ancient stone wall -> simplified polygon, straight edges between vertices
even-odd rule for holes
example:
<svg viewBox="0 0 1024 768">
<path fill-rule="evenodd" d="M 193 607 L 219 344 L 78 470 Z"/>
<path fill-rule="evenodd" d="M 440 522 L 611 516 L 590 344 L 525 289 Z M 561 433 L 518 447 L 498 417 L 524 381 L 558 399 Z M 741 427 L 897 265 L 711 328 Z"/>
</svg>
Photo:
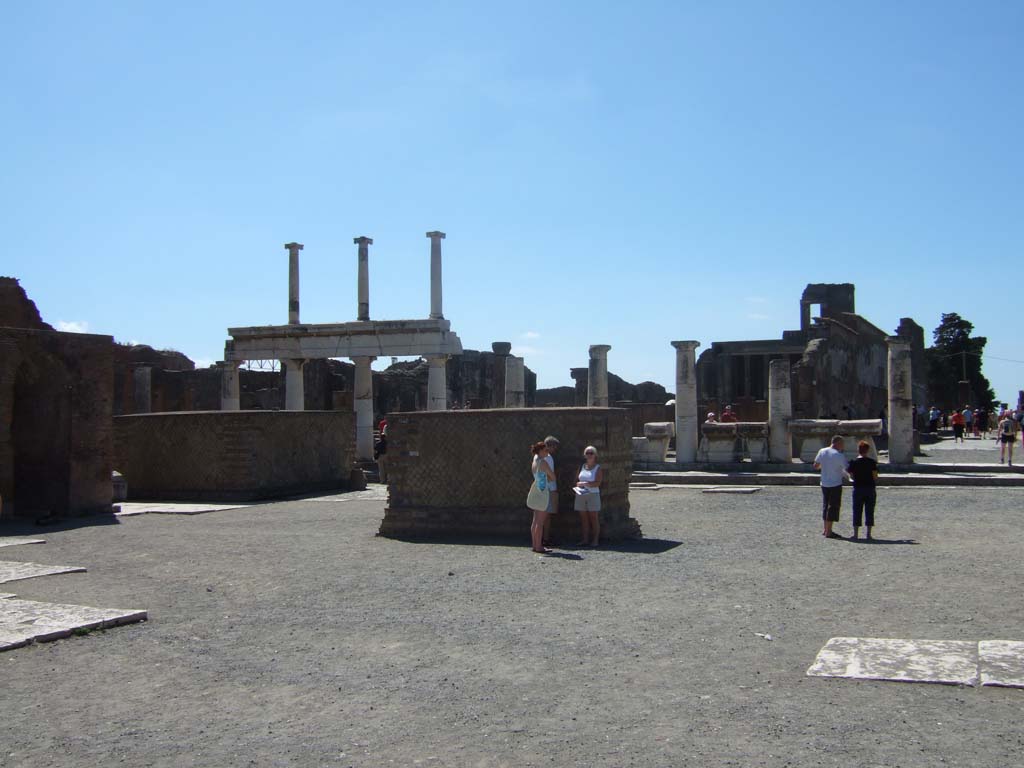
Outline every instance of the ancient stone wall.
<svg viewBox="0 0 1024 768">
<path fill-rule="evenodd" d="M 112 337 L 0 327 L 0 494 L 4 499 L 5 514 L 31 517 L 64 516 L 111 511 L 111 474 L 113 453 L 111 439 L 112 393 Z"/>
<path fill-rule="evenodd" d="M 218 411 L 208 412 L 143 414 L 113 418 L 116 467 L 126 478 L 131 499 L 243 501 L 346 487 L 354 459 L 354 413 L 343 411 Z"/>
<path fill-rule="evenodd" d="M 54 330 L 51 326 L 43 321 L 35 304 L 28 296 L 17 279 L 9 277 L 0 277 L 0 327 L 23 328 L 45 330 Z"/>
<path fill-rule="evenodd" d="M 595 445 L 606 477 L 602 493 L 602 538 L 617 539 L 638 536 L 639 524 L 629 516 L 628 487 L 632 471 L 631 439 L 628 413 L 619 409 L 595 408 L 529 408 L 393 414 L 390 420 L 388 460 L 389 498 L 380 534 L 395 537 L 454 538 L 476 536 L 515 537 L 528 542 L 531 514 L 524 504 L 532 479 L 529 445 L 550 435 L 558 437 L 562 446 L 555 459 L 559 490 L 558 511 L 552 534 L 561 541 L 578 539 L 578 516 L 573 510 L 573 488 L 586 445 Z"/>
</svg>

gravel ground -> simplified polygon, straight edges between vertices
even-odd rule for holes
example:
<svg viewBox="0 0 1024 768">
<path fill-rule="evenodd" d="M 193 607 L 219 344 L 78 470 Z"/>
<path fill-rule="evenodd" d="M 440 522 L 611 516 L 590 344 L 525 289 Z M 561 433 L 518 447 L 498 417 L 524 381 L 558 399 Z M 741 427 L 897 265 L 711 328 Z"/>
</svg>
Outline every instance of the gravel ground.
<svg viewBox="0 0 1024 768">
<path fill-rule="evenodd" d="M 1000 456 L 999 444 L 990 438 L 986 439 L 969 437 L 962 443 L 957 443 L 951 438 L 944 438 L 940 442 L 932 444 L 926 444 L 922 446 L 923 456 L 915 459 L 920 462 L 937 463 L 958 463 L 962 464 L 981 463 L 998 464 Z M 1019 436 L 1014 447 L 1014 462 L 1024 464 L 1024 452 Z"/>
<path fill-rule="evenodd" d="M 380 499 L 307 499 L 188 517 L 149 515 L 65 530 L 0 527 L 0 536 L 43 532 L 48 544 L 5 549 L 3 558 L 86 565 L 90 572 L 4 584 L 23 598 L 150 610 L 151 621 L 0 654 L 0 764 L 7 766 L 77 766 L 119 762 L 131 766 L 937 766 L 1019 766 L 1024 691 L 809 678 L 804 673 L 827 638 L 840 635 L 939 639 L 1024 639 L 1022 532 L 1018 520 L 1024 490 L 881 488 L 875 544 L 822 540 L 817 488 L 770 488 L 752 495 L 711 495 L 680 488 L 631 494 L 647 539 L 634 545 L 539 559 L 524 546 L 400 542 L 374 536 L 384 508 Z M 849 532 L 849 511 L 844 508 L 840 532 Z"/>
</svg>

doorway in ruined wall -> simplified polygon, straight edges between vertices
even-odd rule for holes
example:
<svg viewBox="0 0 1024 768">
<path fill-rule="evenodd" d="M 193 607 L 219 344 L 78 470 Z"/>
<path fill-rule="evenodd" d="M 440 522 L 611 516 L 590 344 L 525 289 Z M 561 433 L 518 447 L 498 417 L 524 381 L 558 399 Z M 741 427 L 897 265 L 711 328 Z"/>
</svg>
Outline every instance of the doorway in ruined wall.
<svg viewBox="0 0 1024 768">
<path fill-rule="evenodd" d="M 37 353 L 25 355 L 15 380 L 11 439 L 13 451 L 14 513 L 19 516 L 59 514 L 66 510 L 70 501 L 70 475 L 72 432 L 72 401 L 74 391 L 66 370 L 60 361 L 41 350 L 33 350 Z"/>
</svg>

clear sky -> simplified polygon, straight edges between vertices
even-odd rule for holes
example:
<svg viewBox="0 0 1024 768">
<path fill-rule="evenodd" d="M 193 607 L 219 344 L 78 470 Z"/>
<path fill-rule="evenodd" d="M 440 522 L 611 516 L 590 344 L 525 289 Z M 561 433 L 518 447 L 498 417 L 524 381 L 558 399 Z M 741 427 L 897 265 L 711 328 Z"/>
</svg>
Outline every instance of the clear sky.
<svg viewBox="0 0 1024 768">
<path fill-rule="evenodd" d="M 630 381 L 653 380 L 674 388 L 674 339 L 721 340 L 775 337 L 799 324 L 798 299 L 807 282 L 855 282 L 858 312 L 889 332 L 907 315 L 931 332 L 944 312 L 959 312 L 990 340 L 984 369 L 1000 398 L 1013 401 L 1024 380 L 1021 322 L 1024 195 L 1024 2 L 639 2 L 633 3 L 101 2 L 6 3 L 3 13 L 5 53 L 0 73 L 0 216 L 4 220 L 0 273 L 19 277 L 49 322 L 181 350 L 203 364 L 221 358 L 227 327 L 287 322 L 287 241 L 302 241 L 302 320 L 311 323 L 356 319 L 356 235 L 371 235 L 371 318 L 425 317 L 429 311 L 429 230 L 444 230 L 445 312 L 466 348 L 489 349 L 493 340 L 511 340 L 545 387 L 570 384 L 569 367 L 586 365 L 589 344 L 610 343 L 609 369 Z"/>
</svg>

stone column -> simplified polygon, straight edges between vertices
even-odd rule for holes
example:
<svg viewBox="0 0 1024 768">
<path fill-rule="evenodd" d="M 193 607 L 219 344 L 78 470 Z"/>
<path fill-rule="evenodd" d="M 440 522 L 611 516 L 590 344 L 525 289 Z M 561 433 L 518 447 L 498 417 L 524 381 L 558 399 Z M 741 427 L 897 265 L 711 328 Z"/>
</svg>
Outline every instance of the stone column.
<svg viewBox="0 0 1024 768">
<path fill-rule="evenodd" d="M 357 321 L 369 321 L 369 288 L 368 265 L 368 246 L 373 244 L 372 238 L 363 236 L 354 238 L 353 242 L 358 245 L 358 312 Z"/>
<path fill-rule="evenodd" d="M 440 411 L 447 410 L 447 384 L 446 371 L 447 355 L 426 355 L 428 366 L 427 411 Z"/>
<path fill-rule="evenodd" d="M 506 360 L 504 407 L 509 408 L 524 408 L 526 404 L 525 397 L 525 362 L 523 357 L 509 356 Z"/>
<path fill-rule="evenodd" d="M 371 363 L 377 358 L 370 356 L 360 356 L 352 358 L 355 365 L 354 380 L 354 408 L 356 419 L 356 458 L 360 460 L 373 460 L 374 427 L 373 390 Z"/>
<path fill-rule="evenodd" d="M 300 411 L 305 410 L 303 370 L 305 359 L 291 359 L 282 361 L 285 368 L 286 377 L 285 382 L 285 394 L 286 398 L 285 409 L 292 411 Z"/>
<path fill-rule="evenodd" d="M 590 345 L 589 350 L 590 358 L 588 372 L 588 407 L 608 407 L 608 386 L 607 353 L 611 350 L 611 345 Z"/>
<path fill-rule="evenodd" d="M 293 242 L 284 245 L 289 253 L 289 291 L 288 324 L 299 324 L 299 252 L 305 247 L 299 243 Z"/>
<path fill-rule="evenodd" d="M 134 386 L 134 413 L 149 413 L 152 409 L 152 366 L 138 366 L 133 370 Z"/>
<path fill-rule="evenodd" d="M 586 368 L 570 368 L 570 376 L 574 383 L 574 400 L 573 405 L 576 407 L 583 407 L 587 405 L 587 389 L 589 370 Z"/>
<path fill-rule="evenodd" d="M 769 366 L 768 396 L 769 422 L 769 462 L 788 464 L 792 461 L 792 440 L 788 425 L 792 418 L 791 373 L 790 362 L 787 358 L 770 361 Z"/>
<path fill-rule="evenodd" d="M 491 404 L 487 407 L 498 408 L 504 407 L 506 386 L 506 358 L 510 355 L 511 342 L 493 342 L 491 346 L 495 356 L 494 367 L 493 388 L 491 392 Z"/>
<path fill-rule="evenodd" d="M 431 241 L 430 283 L 431 289 L 431 307 L 429 317 L 433 319 L 443 319 L 442 302 L 442 269 L 441 246 L 440 241 L 446 237 L 445 233 L 438 231 L 432 231 L 425 234 Z"/>
<path fill-rule="evenodd" d="M 221 411 L 240 411 L 240 383 L 239 364 L 232 361 L 218 362 L 221 374 Z"/>
<path fill-rule="evenodd" d="M 914 417 L 912 410 L 912 381 L 911 374 L 912 356 L 909 342 L 899 337 L 887 337 L 888 349 L 888 424 L 889 460 L 890 464 L 911 464 L 913 460 L 913 447 Z"/>
<path fill-rule="evenodd" d="M 675 410 L 676 450 L 676 464 L 689 464 L 696 462 L 699 436 L 697 405 L 697 388 L 695 350 L 700 344 L 696 340 L 671 341 L 676 350 L 676 387 Z"/>
</svg>

